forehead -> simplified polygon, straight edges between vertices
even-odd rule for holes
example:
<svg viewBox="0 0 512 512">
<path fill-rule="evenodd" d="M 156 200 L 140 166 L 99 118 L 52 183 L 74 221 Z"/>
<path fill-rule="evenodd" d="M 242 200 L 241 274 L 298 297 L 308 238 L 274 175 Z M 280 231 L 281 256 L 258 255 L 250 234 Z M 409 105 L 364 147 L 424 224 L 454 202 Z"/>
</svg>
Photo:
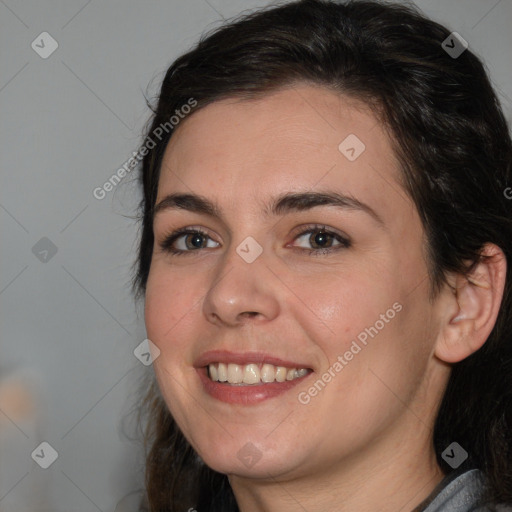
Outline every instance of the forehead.
<svg viewBox="0 0 512 512">
<path fill-rule="evenodd" d="M 405 192 L 398 190 L 398 167 L 387 132 L 372 111 L 360 102 L 319 86 L 302 85 L 280 90 L 256 100 L 229 99 L 215 102 L 189 116 L 177 128 L 166 149 L 161 172 L 157 202 L 163 195 L 177 191 L 185 193 L 192 191 L 214 198 L 229 195 L 233 200 L 257 196 L 262 199 L 267 195 L 288 191 L 328 189 L 364 197 L 365 201 L 383 203 L 382 191 L 391 186 L 400 195 L 405 196 Z"/>
</svg>

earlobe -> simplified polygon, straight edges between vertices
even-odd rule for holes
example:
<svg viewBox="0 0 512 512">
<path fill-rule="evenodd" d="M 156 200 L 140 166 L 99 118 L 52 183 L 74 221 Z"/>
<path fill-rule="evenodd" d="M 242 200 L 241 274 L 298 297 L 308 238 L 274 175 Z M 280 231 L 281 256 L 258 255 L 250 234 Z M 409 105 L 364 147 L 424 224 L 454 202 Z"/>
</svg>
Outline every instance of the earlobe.
<svg viewBox="0 0 512 512">
<path fill-rule="evenodd" d="M 485 257 L 466 278 L 460 274 L 455 276 L 454 283 L 455 292 L 451 300 L 451 305 L 441 327 L 434 353 L 439 359 L 449 363 L 459 362 L 481 348 L 489 336 L 495 324 L 502 301 L 506 274 L 506 259 L 502 250 L 494 244 L 486 244 L 482 252 Z"/>
</svg>

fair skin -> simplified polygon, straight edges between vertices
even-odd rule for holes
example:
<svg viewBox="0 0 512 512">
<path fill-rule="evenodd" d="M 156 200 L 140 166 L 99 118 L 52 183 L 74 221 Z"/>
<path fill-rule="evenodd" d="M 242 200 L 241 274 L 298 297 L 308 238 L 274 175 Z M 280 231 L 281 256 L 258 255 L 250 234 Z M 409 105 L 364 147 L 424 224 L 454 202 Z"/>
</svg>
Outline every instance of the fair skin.
<svg viewBox="0 0 512 512">
<path fill-rule="evenodd" d="M 433 303 L 429 302 L 429 283 L 423 245 L 424 232 L 414 204 L 398 184 L 399 170 L 387 133 L 370 110 L 363 105 L 324 88 L 302 84 L 252 101 L 222 100 L 197 111 L 180 124 L 167 147 L 161 171 L 156 205 L 170 193 L 201 195 L 217 205 L 221 218 L 181 208 L 161 209 L 154 218 L 155 244 L 146 292 L 145 313 L 148 338 L 161 350 L 153 366 L 166 403 L 188 441 L 210 467 L 228 476 L 241 511 L 411 511 L 426 498 L 443 477 L 431 445 L 435 415 L 450 374 L 450 363 L 460 361 L 482 346 L 491 331 L 499 309 L 506 267 L 500 249 L 489 244 L 490 262 L 478 266 L 471 281 L 452 275 L 449 283 Z M 305 362 L 312 372 L 292 389 L 256 404 L 229 404 L 206 393 L 193 362 L 207 350 L 263 352 L 285 360 Z M 361 209 L 323 205 L 301 211 L 292 209 L 265 217 L 263 207 L 282 193 L 319 192 L 346 194 L 369 206 L 381 220 Z M 345 354 L 360 333 L 377 324 L 378 333 L 349 360 L 307 404 L 298 400 Z M 189 252 L 176 256 L 161 249 L 160 244 L 171 231 L 192 226 L 206 232 L 199 250 L 192 243 L 193 235 L 182 235 L 172 246 Z M 308 254 L 308 250 L 319 251 L 318 230 L 309 232 L 313 223 L 351 240 L 347 248 L 334 237 L 325 246 L 333 249 L 325 254 Z M 351 162 L 337 147 L 350 134 L 355 134 L 367 148 Z M 250 235 L 263 250 L 250 264 L 235 250 Z M 260 458 L 252 465 L 244 464 L 238 454 L 249 442 Z M 396 303 L 403 307 L 385 322 L 375 323 Z"/>
</svg>

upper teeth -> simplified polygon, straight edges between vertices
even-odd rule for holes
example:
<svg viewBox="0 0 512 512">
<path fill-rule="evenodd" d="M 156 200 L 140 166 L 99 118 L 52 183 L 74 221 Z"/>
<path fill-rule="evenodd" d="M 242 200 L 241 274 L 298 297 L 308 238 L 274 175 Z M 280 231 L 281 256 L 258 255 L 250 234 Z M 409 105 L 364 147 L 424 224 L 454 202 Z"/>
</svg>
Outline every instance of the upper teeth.
<svg viewBox="0 0 512 512">
<path fill-rule="evenodd" d="M 308 373 L 307 369 L 288 368 L 280 366 L 275 366 L 267 363 L 260 366 L 257 364 L 240 365 L 232 363 L 213 363 L 208 366 L 210 378 L 214 381 L 227 382 L 231 384 L 249 384 L 270 383 L 275 381 L 282 382 L 304 376 Z"/>
</svg>

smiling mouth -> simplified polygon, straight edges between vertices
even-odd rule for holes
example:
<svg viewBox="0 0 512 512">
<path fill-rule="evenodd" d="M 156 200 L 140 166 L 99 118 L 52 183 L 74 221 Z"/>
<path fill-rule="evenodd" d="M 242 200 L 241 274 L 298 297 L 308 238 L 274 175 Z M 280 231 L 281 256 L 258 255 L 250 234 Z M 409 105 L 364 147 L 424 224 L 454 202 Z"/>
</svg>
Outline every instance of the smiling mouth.
<svg viewBox="0 0 512 512">
<path fill-rule="evenodd" d="M 260 364 L 251 363 L 246 365 L 242 365 L 231 363 L 210 363 L 207 368 L 207 375 L 212 381 L 234 386 L 252 386 L 277 382 L 291 381 L 303 377 L 313 371 L 308 368 L 290 368 L 282 366 L 276 366 L 268 363 Z"/>
</svg>

